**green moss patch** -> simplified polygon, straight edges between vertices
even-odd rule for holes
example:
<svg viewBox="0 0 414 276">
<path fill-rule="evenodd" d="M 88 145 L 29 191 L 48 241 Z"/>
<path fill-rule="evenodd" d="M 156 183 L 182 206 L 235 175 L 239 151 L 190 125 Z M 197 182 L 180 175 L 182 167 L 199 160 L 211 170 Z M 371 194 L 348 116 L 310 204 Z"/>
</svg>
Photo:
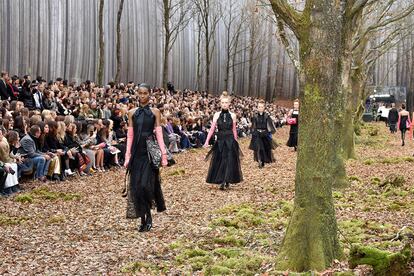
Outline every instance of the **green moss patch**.
<svg viewBox="0 0 414 276">
<path fill-rule="evenodd" d="M 60 200 L 69 201 L 78 200 L 82 197 L 78 194 L 74 193 L 56 192 L 52 191 L 47 187 L 41 187 L 35 189 L 30 192 L 18 195 L 13 199 L 17 202 L 26 203 L 32 203 L 38 200 L 48 200 L 53 201 Z"/>
<path fill-rule="evenodd" d="M 1 214 L 0 217 L 0 225 L 3 226 L 8 226 L 19 225 L 29 220 L 29 218 L 28 217 L 20 216 L 10 216 Z"/>
</svg>

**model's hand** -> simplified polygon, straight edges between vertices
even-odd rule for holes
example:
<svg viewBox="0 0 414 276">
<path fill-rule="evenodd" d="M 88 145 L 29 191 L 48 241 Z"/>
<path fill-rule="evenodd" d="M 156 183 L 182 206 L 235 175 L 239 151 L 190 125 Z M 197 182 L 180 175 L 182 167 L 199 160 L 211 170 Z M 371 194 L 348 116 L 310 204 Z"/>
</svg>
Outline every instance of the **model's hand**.
<svg viewBox="0 0 414 276">
<path fill-rule="evenodd" d="M 204 143 L 203 148 L 208 148 L 209 146 L 209 144 L 205 144 Z"/>
<path fill-rule="evenodd" d="M 127 159 L 125 159 L 124 166 L 126 168 L 128 168 L 129 162 L 129 158 Z"/>
<path fill-rule="evenodd" d="M 165 154 L 163 154 L 162 157 L 161 165 L 164 167 L 166 167 L 168 164 L 167 155 Z"/>
</svg>

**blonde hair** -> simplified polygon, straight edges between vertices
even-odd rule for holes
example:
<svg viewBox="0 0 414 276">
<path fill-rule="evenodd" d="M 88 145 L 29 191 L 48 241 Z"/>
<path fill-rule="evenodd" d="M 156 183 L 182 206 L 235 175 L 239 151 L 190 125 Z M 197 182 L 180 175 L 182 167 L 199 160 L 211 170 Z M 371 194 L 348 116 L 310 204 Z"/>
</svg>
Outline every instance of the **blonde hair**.
<svg viewBox="0 0 414 276">
<path fill-rule="evenodd" d="M 44 111 L 43 109 L 41 116 L 44 118 L 42 119 L 49 118 L 50 118 L 51 114 L 51 111 L 46 109 Z"/>
<path fill-rule="evenodd" d="M 231 101 L 231 97 L 227 91 L 223 91 L 220 97 L 220 100 L 227 99 L 230 101 Z"/>
<path fill-rule="evenodd" d="M 56 123 L 58 123 L 57 136 L 58 139 L 61 143 L 64 139 L 66 130 L 66 124 L 64 122 L 60 121 L 58 122 Z"/>
</svg>

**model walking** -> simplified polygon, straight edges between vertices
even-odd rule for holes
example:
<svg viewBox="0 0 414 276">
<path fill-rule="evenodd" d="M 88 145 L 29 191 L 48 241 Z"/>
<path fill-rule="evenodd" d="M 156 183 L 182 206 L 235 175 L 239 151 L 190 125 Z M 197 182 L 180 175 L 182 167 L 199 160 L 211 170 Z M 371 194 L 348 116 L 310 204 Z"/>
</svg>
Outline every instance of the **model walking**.
<svg viewBox="0 0 414 276">
<path fill-rule="evenodd" d="M 127 187 L 127 218 L 132 219 L 141 218 L 141 224 L 138 229 L 140 232 L 149 231 L 152 227 L 152 223 L 151 208 L 155 205 L 158 212 L 166 211 L 161 185 L 159 169 L 153 166 L 149 158 L 146 140 L 155 133 L 156 139 L 162 152 L 162 166 L 167 166 L 167 157 L 162 133 L 162 129 L 160 125 L 161 115 L 158 109 L 149 107 L 150 93 L 150 87 L 145 84 L 141 84 L 138 90 L 138 94 L 140 107 L 133 109 L 129 112 L 129 124 L 127 138 L 127 147 L 124 166 L 127 167 L 127 174 L 129 177 L 129 184 Z"/>
<path fill-rule="evenodd" d="M 214 114 L 213 121 L 205 143 L 203 147 L 208 147 L 211 138 L 215 132 L 216 128 L 218 129 L 217 138 L 212 148 L 207 155 L 206 160 L 211 159 L 206 181 L 208 183 L 220 185 L 220 189 L 229 188 L 230 184 L 240 183 L 243 179 L 240 163 L 240 157 L 241 153 L 239 145 L 237 141 L 236 115 L 228 110 L 231 102 L 231 98 L 227 92 L 223 92 L 220 99 L 221 103 L 221 111 Z"/>
</svg>

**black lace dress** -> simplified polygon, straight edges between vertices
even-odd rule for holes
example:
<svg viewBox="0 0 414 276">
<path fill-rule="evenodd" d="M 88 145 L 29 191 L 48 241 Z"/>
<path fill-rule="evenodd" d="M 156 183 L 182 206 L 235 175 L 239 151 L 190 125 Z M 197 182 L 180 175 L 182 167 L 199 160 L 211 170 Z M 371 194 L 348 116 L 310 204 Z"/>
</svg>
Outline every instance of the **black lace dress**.
<svg viewBox="0 0 414 276">
<path fill-rule="evenodd" d="M 166 211 L 165 203 L 162 191 L 159 170 L 154 168 L 150 163 L 146 145 L 146 138 L 153 134 L 155 121 L 155 117 L 148 105 L 137 109 L 133 116 L 133 127 L 134 133 L 133 144 L 131 150 L 131 156 L 128 167 L 129 180 L 127 202 L 127 218 L 133 219 L 141 217 L 149 213 L 151 208 L 155 206 L 158 212 Z"/>
<path fill-rule="evenodd" d="M 254 159 L 256 162 L 271 163 L 275 161 L 275 159 L 272 150 L 276 148 L 276 144 L 272 139 L 272 135 L 275 131 L 272 120 L 267 114 L 263 113 L 261 114 L 256 114 L 252 119 L 252 137 L 249 149 L 254 151 Z"/>
<path fill-rule="evenodd" d="M 233 125 L 233 121 L 231 115 L 228 110 L 223 110 L 220 115 L 217 121 L 217 126 L 218 130 L 217 134 L 217 140 L 208 154 L 205 160 L 211 159 L 208 173 L 206 181 L 207 183 L 216 184 L 229 183 L 234 184 L 239 183 L 243 180 L 240 162 L 241 151 L 238 142 L 234 137 L 232 129 Z"/>
</svg>

